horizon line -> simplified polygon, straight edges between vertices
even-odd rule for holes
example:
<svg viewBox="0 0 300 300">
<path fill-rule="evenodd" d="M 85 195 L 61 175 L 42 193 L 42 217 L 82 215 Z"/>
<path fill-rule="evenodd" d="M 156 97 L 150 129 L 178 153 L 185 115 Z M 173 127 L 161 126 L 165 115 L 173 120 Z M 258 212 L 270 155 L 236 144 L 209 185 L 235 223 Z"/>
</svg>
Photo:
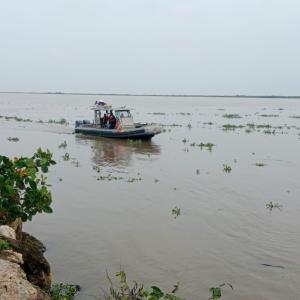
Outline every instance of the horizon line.
<svg viewBox="0 0 300 300">
<path fill-rule="evenodd" d="M 178 94 L 153 94 L 131 93 L 95 93 L 73 92 L 42 92 L 32 91 L 28 92 L 22 91 L 0 91 L 0 94 L 37 94 L 60 95 L 75 95 L 98 96 L 131 96 L 135 97 L 138 96 L 151 97 L 149 96 L 156 97 L 199 97 L 205 98 L 203 97 L 214 98 L 227 98 L 225 97 L 232 98 L 283 98 L 296 99 L 300 99 L 300 95 L 257 95 L 237 94 L 233 95 L 233 94 L 224 95 L 216 94 Z"/>
</svg>

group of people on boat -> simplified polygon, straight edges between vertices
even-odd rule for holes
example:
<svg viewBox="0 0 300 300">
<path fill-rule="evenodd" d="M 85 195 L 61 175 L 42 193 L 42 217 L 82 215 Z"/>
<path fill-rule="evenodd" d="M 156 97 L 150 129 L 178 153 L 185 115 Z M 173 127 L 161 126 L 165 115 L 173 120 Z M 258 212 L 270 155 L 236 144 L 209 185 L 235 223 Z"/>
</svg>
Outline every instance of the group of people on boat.
<svg viewBox="0 0 300 300">
<path fill-rule="evenodd" d="M 103 116 L 103 117 L 100 118 L 100 124 L 102 128 L 114 129 L 116 125 L 117 120 L 115 116 L 114 115 L 112 110 L 111 109 L 109 113 L 106 109 L 106 111 Z"/>
</svg>

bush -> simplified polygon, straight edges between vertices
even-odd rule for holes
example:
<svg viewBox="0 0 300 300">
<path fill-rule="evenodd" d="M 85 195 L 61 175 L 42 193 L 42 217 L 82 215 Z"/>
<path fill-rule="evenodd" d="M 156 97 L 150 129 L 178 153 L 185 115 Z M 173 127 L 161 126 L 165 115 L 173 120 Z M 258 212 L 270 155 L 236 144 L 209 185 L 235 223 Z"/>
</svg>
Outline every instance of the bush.
<svg viewBox="0 0 300 300">
<path fill-rule="evenodd" d="M 44 212 L 47 213 L 52 213 L 51 205 L 52 199 L 51 194 L 47 187 L 46 182 L 47 178 L 42 174 L 48 172 L 48 167 L 55 164 L 55 162 L 52 158 L 52 153 L 48 150 L 44 152 L 40 147 L 35 154 L 31 158 L 25 157 L 10 159 L 8 157 L 0 155 L 0 224 L 6 224 L 12 222 L 18 218 L 20 218 L 24 221 L 31 220 L 34 215 Z"/>
</svg>

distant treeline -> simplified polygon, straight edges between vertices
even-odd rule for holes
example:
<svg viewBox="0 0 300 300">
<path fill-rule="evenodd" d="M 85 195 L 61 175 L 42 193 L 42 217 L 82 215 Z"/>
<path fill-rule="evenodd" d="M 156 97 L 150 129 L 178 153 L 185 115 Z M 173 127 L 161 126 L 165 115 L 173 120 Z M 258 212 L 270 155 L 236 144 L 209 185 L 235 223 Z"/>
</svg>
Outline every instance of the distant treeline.
<svg viewBox="0 0 300 300">
<path fill-rule="evenodd" d="M 4 92 L 0 92 L 2 94 L 6 93 L 7 94 L 38 94 L 61 95 L 76 95 L 99 96 L 140 96 L 149 97 L 147 96 L 156 97 L 193 97 L 226 98 L 253 98 L 282 99 L 300 99 L 300 96 L 292 95 L 289 96 L 285 95 L 238 95 L 240 94 L 234 95 L 204 95 L 198 94 L 200 95 L 194 94 L 142 94 L 120 93 L 86 93 L 64 92 L 17 92 L 7 91 L 9 92 L 2 91 Z"/>
</svg>

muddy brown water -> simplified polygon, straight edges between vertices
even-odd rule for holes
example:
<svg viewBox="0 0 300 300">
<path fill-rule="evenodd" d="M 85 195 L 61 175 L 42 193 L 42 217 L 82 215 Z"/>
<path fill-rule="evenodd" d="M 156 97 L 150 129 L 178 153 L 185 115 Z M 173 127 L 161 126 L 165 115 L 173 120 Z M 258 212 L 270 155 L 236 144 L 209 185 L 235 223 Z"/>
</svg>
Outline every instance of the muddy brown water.
<svg viewBox="0 0 300 300">
<path fill-rule="evenodd" d="M 193 98 L 149 97 L 107 97 L 60 95 L 0 94 L 0 115 L 29 118 L 33 121 L 66 118 L 70 126 L 21 122 L 0 118 L 0 153 L 9 156 L 31 155 L 39 146 L 51 149 L 57 162 L 48 175 L 53 197 L 53 214 L 36 216 L 33 221 L 25 224 L 25 229 L 43 241 L 47 247 L 46 255 L 51 264 L 54 280 L 78 284 L 83 288 L 77 299 L 90 299 L 101 298 L 109 285 L 106 275 L 106 270 L 113 276 L 121 268 L 126 271 L 129 281 L 135 280 L 148 286 L 157 285 L 167 290 L 180 281 L 179 295 L 187 299 L 209 299 L 209 288 L 229 281 L 235 290 L 224 288 L 224 299 L 300 299 L 300 184 L 300 118 L 289 118 L 300 115 L 300 100 L 282 99 Z M 134 109 L 133 113 L 136 121 L 181 125 L 164 127 L 166 131 L 149 142 L 135 143 L 99 138 L 89 138 L 72 134 L 73 125 L 76 119 L 92 119 L 91 104 L 100 98 L 116 106 L 127 105 Z M 223 131 L 222 124 L 243 124 L 272 125 L 271 132 L 264 128 L 246 133 L 244 128 L 233 131 Z M 190 144 L 202 142 L 216 144 L 211 151 Z M 269 211 L 265 205 L 271 201 L 283 206 Z M 171 211 L 176 206 L 181 209 L 181 214 L 175 219 Z M 238 119 L 227 119 L 222 116 L 235 113 L 243 117 Z M 232 170 L 229 174 L 223 171 L 223 164 L 231 166 Z M 65 162 L 62 157 L 67 151 L 72 159 Z M 9 142 L 7 137 L 19 137 L 19 142 Z M 67 149 L 57 148 L 64 141 L 68 143 Z M 121 178 L 109 181 L 107 176 Z M 258 167 L 255 163 L 262 163 L 266 166 Z M 265 117 L 260 115 L 279 115 Z"/>
</svg>

